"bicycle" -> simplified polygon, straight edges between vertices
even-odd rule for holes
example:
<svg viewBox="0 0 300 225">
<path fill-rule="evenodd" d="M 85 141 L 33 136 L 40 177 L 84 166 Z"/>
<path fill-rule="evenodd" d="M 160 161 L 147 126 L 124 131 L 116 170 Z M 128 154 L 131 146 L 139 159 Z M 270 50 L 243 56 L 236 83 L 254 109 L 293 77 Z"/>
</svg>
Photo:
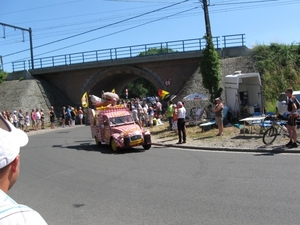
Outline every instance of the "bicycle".
<svg viewBox="0 0 300 225">
<path fill-rule="evenodd" d="M 267 145 L 272 144 L 278 136 L 285 137 L 289 137 L 289 136 L 286 125 L 287 123 L 287 121 L 278 120 L 278 118 L 273 116 L 269 116 L 266 118 L 270 117 L 271 125 L 264 133 L 263 136 L 263 143 Z M 300 143 L 299 141 L 296 142 Z M 299 134 L 299 129 L 298 132 Z"/>
</svg>

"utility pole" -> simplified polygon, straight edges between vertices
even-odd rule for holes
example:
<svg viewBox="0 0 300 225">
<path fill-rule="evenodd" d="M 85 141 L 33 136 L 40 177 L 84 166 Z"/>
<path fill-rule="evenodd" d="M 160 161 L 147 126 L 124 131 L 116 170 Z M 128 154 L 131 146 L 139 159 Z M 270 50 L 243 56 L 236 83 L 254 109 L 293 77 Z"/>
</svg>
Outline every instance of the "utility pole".
<svg viewBox="0 0 300 225">
<path fill-rule="evenodd" d="M 207 0 L 200 0 L 202 3 L 203 8 L 204 12 L 205 21 L 206 29 L 206 35 L 208 38 L 212 38 L 212 34 L 211 29 L 209 16 L 208 7 L 209 3 L 208 5 Z"/>
<path fill-rule="evenodd" d="M 31 69 L 34 69 L 34 61 L 33 50 L 32 35 L 32 30 L 31 28 L 27 29 L 20 27 L 15 26 L 3 23 L 0 22 L 0 26 L 1 24 L 4 28 L 5 26 L 8 27 L 12 27 L 10 28 L 18 29 L 23 31 L 27 31 L 29 33 L 30 47 L 31 63 Z"/>
</svg>

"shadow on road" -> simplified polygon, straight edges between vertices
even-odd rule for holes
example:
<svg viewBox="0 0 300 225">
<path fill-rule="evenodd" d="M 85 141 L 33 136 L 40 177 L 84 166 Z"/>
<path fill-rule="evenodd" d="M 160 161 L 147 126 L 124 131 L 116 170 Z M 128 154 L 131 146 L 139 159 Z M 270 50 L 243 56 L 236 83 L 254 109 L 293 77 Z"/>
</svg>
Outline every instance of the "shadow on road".
<svg viewBox="0 0 300 225">
<path fill-rule="evenodd" d="M 99 152 L 103 154 L 111 154 L 118 155 L 132 153 L 142 153 L 148 150 L 144 150 L 143 147 L 137 146 L 139 147 L 124 149 L 120 149 L 116 151 L 113 151 L 111 150 L 109 145 L 97 145 L 93 143 L 89 140 L 86 141 L 77 141 L 78 144 L 74 145 L 65 146 L 59 145 L 53 145 L 53 148 L 62 148 L 73 149 L 79 151 Z"/>
<path fill-rule="evenodd" d="M 283 153 L 285 153 L 285 150 L 283 146 L 273 146 L 271 150 L 267 152 L 256 154 L 253 155 L 256 156 L 272 156 L 277 155 Z"/>
</svg>

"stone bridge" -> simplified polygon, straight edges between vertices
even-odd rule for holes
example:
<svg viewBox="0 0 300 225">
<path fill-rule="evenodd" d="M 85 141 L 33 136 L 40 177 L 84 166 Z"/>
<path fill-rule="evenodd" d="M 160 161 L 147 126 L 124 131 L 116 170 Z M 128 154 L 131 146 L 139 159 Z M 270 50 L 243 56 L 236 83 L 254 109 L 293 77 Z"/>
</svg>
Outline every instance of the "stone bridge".
<svg viewBox="0 0 300 225">
<path fill-rule="evenodd" d="M 9 79 L 18 79 L 23 76 L 40 80 L 42 85 L 49 86 L 53 89 L 58 89 L 64 97 L 68 98 L 71 104 L 79 105 L 82 94 L 85 92 L 99 96 L 102 90 L 107 91 L 115 89 L 117 94 L 123 94 L 125 86 L 130 82 L 138 78 L 144 78 L 149 81 L 158 89 L 163 89 L 168 91 L 172 94 L 178 94 L 192 75 L 198 73 L 202 52 L 206 45 L 206 41 L 203 37 L 199 39 L 192 39 L 132 46 L 107 49 L 61 55 L 36 59 L 32 62 L 28 62 L 29 71 L 25 61 L 17 62 L 13 62 L 13 71 L 24 71 L 22 72 L 15 72 L 9 75 Z M 212 38 L 214 44 L 221 58 L 226 58 L 249 55 L 249 49 L 245 48 L 244 34 L 238 34 Z M 160 50 L 159 55 L 146 55 L 153 49 Z"/>
<path fill-rule="evenodd" d="M 163 89 L 168 91 L 172 94 L 178 94 L 192 75 L 199 70 L 199 63 L 201 59 L 202 51 L 196 51 L 194 52 L 188 52 L 163 55 L 150 56 L 104 61 L 93 62 L 51 67 L 29 70 L 30 75 L 26 75 L 49 83 L 56 88 L 66 97 L 71 101 L 69 104 L 80 105 L 80 100 L 84 92 L 95 95 L 100 96 L 102 90 L 107 91 L 115 90 L 117 94 L 123 94 L 124 88 L 129 82 L 142 77 L 149 81 L 158 89 Z M 229 57 L 244 56 L 249 54 L 249 50 L 244 46 L 219 50 L 220 57 L 225 55 Z M 21 73 L 16 72 L 9 75 L 10 79 L 18 79 Z M 56 104 L 51 102 L 50 104 Z"/>
</svg>

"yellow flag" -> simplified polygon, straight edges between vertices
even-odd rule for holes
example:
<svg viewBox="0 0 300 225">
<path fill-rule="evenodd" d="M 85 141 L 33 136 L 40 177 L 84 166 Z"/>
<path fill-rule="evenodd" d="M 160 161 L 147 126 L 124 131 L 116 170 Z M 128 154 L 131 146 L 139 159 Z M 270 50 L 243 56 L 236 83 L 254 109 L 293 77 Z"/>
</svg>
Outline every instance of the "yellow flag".
<svg viewBox="0 0 300 225">
<path fill-rule="evenodd" d="M 158 94 L 163 100 L 169 93 L 169 92 L 161 89 L 158 90 Z"/>
<path fill-rule="evenodd" d="M 82 106 L 83 108 L 87 108 L 89 104 L 88 103 L 88 97 L 87 92 L 85 92 L 82 97 L 81 100 Z"/>
<path fill-rule="evenodd" d="M 115 89 L 111 89 L 113 90 L 110 92 L 115 93 Z"/>
</svg>

